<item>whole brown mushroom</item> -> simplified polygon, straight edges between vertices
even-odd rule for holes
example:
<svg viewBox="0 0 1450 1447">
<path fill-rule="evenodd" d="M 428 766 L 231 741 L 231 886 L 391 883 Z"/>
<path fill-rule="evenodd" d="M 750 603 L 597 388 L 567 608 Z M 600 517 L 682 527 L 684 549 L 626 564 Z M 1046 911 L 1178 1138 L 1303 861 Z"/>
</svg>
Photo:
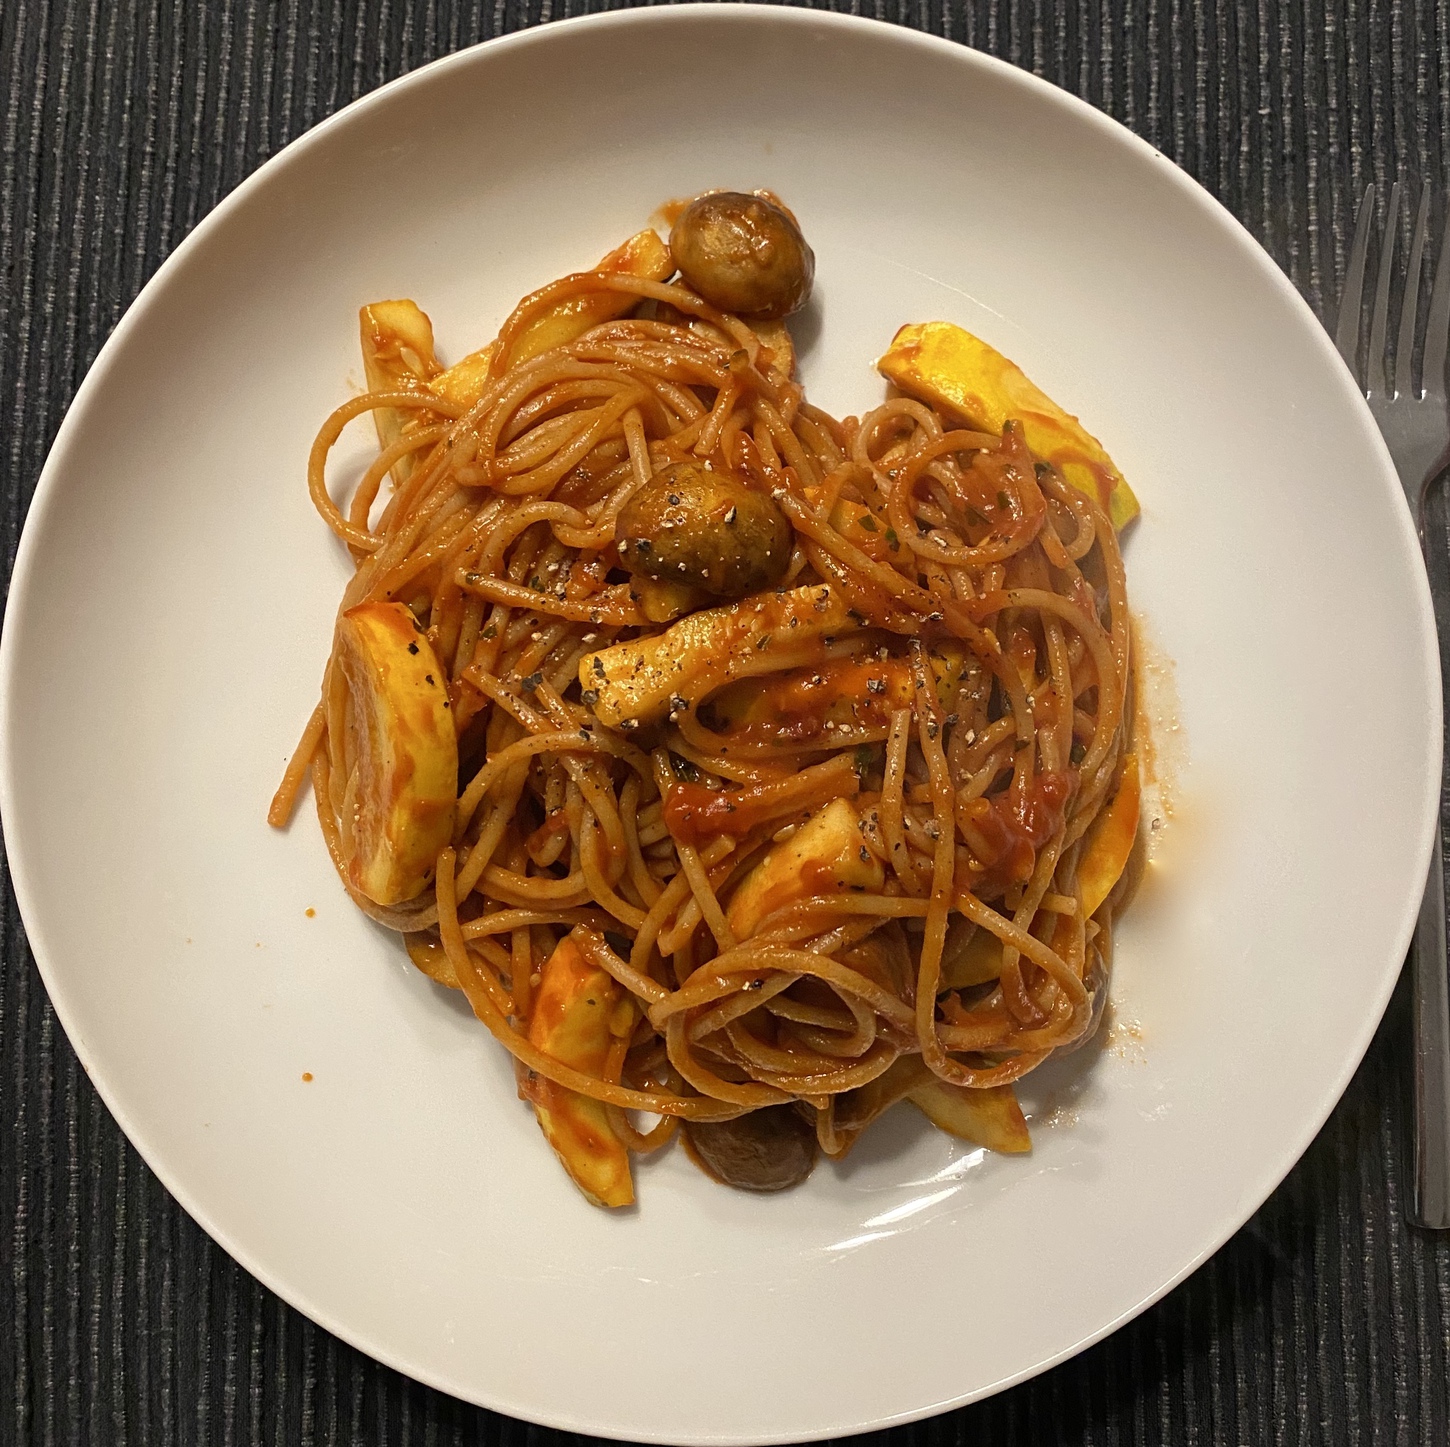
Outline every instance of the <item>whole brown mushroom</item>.
<svg viewBox="0 0 1450 1447">
<path fill-rule="evenodd" d="M 687 462 L 664 469 L 627 501 L 616 521 L 615 538 L 622 564 L 638 576 L 700 590 L 717 598 L 736 599 L 775 585 L 784 576 L 790 561 L 794 536 L 788 519 L 772 499 L 750 489 L 742 479 L 726 471 L 707 468 L 703 463 Z"/>
<path fill-rule="evenodd" d="M 728 1186 L 759 1192 L 775 1192 L 796 1185 L 812 1172 L 817 1152 L 815 1131 L 793 1105 L 787 1104 L 758 1109 L 729 1121 L 710 1123 L 686 1122 L 686 1140 L 697 1161 L 712 1175 Z"/>
<path fill-rule="evenodd" d="M 724 191 L 704 194 L 690 203 L 676 220 L 670 235 L 670 251 L 686 283 L 708 302 L 722 310 L 755 319 L 778 319 L 797 311 L 809 297 L 814 277 L 814 255 L 794 219 L 783 207 L 764 195 Z"/>
</svg>

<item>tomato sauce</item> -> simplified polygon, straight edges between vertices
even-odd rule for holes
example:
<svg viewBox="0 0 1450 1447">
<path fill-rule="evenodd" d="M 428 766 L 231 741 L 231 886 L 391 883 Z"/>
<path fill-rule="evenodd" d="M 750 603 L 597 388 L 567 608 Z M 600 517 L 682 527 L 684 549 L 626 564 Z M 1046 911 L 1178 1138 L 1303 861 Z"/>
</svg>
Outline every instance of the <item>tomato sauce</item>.
<svg viewBox="0 0 1450 1447">
<path fill-rule="evenodd" d="M 1032 876 L 1038 850 L 1047 843 L 1062 825 L 1066 806 L 1077 786 L 1077 771 L 1070 770 L 1040 772 L 1020 795 L 1014 788 L 991 799 L 977 798 L 964 807 L 959 817 L 969 824 L 984 857 L 974 859 L 970 877 L 956 886 L 979 893 L 983 885 L 1005 887 L 1026 882 Z"/>
<path fill-rule="evenodd" d="M 778 807 L 752 794 L 750 790 L 713 790 L 697 784 L 682 781 L 671 790 L 663 809 L 664 821 L 674 839 L 697 848 L 722 834 L 739 838 L 778 812 Z"/>
</svg>

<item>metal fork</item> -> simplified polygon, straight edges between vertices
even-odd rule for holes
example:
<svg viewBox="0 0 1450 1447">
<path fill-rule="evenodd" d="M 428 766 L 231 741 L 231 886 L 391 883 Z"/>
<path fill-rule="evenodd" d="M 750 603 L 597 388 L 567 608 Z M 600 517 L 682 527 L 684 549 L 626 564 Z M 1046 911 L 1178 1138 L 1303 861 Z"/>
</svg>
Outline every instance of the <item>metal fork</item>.
<svg viewBox="0 0 1450 1447">
<path fill-rule="evenodd" d="M 1399 227 L 1401 186 L 1397 181 L 1390 192 L 1386 233 L 1381 243 L 1364 369 L 1358 367 L 1365 272 L 1374 207 L 1374 187 L 1367 188 L 1359 205 L 1335 336 L 1336 346 L 1362 389 L 1387 444 L 1418 529 L 1442 638 L 1450 627 L 1450 563 L 1444 555 L 1444 516 L 1438 516 L 1433 546 L 1427 546 L 1425 510 L 1434 483 L 1450 460 L 1450 415 L 1447 411 L 1445 364 L 1450 332 L 1450 224 L 1441 242 L 1424 336 L 1422 391 L 1415 391 L 1412 372 L 1420 279 L 1428 228 L 1429 188 L 1423 186 L 1412 236 L 1391 381 L 1386 347 L 1390 289 Z M 1414 1175 L 1406 1215 L 1412 1225 L 1450 1229 L 1450 978 L 1447 974 L 1446 925 L 1442 835 L 1438 829 L 1412 949 L 1413 1017 Z"/>
</svg>

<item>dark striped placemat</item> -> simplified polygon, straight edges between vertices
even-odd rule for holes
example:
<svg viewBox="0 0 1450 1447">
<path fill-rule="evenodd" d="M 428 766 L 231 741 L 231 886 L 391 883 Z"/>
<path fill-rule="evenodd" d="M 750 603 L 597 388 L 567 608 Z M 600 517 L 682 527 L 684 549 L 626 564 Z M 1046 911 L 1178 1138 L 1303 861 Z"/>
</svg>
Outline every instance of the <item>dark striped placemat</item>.
<svg viewBox="0 0 1450 1447">
<path fill-rule="evenodd" d="M 0 0 L 0 537 L 8 578 L 23 517 L 49 442 L 87 366 L 141 285 L 199 218 L 266 157 L 349 100 L 432 58 L 496 34 L 611 5 L 548 0 Z M 6 882 L 0 967 L 0 1444 L 551 1442 L 560 1436 L 467 1407 L 380 1367 L 287 1308 L 217 1249 L 156 1183 L 96 1097 L 52 1016 Z M 881 1436 L 899 1443 L 1084 1444 L 1450 1443 L 1450 1242 L 1409 1231 L 1401 1218 L 1407 1115 L 1408 1002 L 1402 987 L 1342 1104 L 1291 1177 L 1233 1241 L 1157 1308 L 1075 1361 L 984 1404 Z M 1247 224 L 1323 316 L 1333 305 L 1355 196 L 1402 170 L 1442 182 L 1450 96 L 1450 17 L 1444 5 L 1358 0 L 981 0 L 967 4 L 879 3 L 848 8 L 987 50 L 1082 95 L 1176 159 Z"/>
</svg>

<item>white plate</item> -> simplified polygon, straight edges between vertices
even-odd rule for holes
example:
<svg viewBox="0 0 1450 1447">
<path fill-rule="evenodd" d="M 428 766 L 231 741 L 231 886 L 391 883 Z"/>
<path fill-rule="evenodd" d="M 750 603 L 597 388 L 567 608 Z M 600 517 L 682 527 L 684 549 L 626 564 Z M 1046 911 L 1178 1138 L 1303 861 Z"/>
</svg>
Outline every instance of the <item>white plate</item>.
<svg viewBox="0 0 1450 1447">
<path fill-rule="evenodd" d="M 380 1359 L 461 1397 L 558 1427 L 644 1440 L 762 1442 L 834 1435 L 923 1415 L 989 1393 L 1067 1356 L 1143 1309 L 1224 1242 L 1281 1179 L 1331 1109 L 1372 1035 L 1411 931 L 1435 805 L 1441 707 L 1429 604 L 1408 515 L 1371 419 L 1310 311 L 1235 222 L 1163 158 L 1084 105 L 999 62 L 901 29 L 804 11 L 710 6 L 602 16 L 514 36 L 432 65 L 354 105 L 273 160 L 215 211 L 164 266 L 106 346 L 64 422 L 26 524 L 3 636 L 3 823 L 22 914 L 57 1012 L 100 1093 L 161 1180 L 237 1260 L 308 1315 Z M 1055 1082 L 1031 1158 L 984 1160 L 905 1118 L 885 1123 L 850 1162 L 777 1199 L 737 1195 L 710 1185 L 678 1151 L 639 1170 L 639 1209 L 614 1216 L 589 1208 L 560 1172 L 488 1035 L 343 898 L 307 810 L 287 835 L 266 828 L 263 810 L 314 697 L 346 562 L 307 502 L 303 465 L 315 427 L 358 379 L 355 309 L 370 298 L 411 295 L 433 315 L 446 357 L 482 343 L 525 290 L 595 259 L 670 198 L 713 185 L 774 187 L 797 209 L 820 262 L 804 367 L 814 400 L 844 413 L 883 395 L 871 364 L 902 320 L 947 316 L 987 335 L 1100 434 L 1141 495 L 1145 513 L 1128 549 L 1132 598 L 1175 673 L 1190 754 L 1161 860 L 1120 933 L 1116 1044 Z"/>
</svg>

